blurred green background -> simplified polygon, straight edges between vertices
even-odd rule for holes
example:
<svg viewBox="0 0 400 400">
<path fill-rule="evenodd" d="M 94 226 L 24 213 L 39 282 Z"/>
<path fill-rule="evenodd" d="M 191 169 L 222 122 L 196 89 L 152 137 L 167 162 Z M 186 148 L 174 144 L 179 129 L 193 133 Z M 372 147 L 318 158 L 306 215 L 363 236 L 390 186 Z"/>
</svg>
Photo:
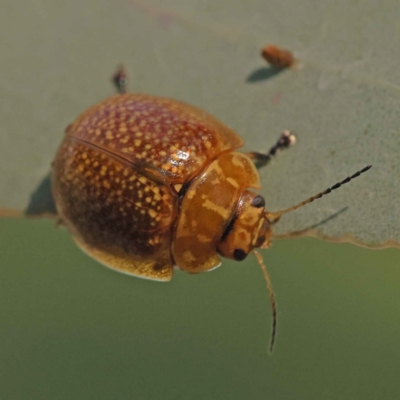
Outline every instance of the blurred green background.
<svg viewBox="0 0 400 400">
<path fill-rule="evenodd" d="M 267 354 L 271 320 L 269 300 L 261 270 L 251 257 L 241 263 L 227 261 L 216 271 L 193 276 L 178 271 L 170 283 L 154 283 L 119 274 L 101 266 L 79 251 L 64 228 L 55 230 L 52 221 L 23 221 L 2 219 L 0 223 L 1 260 L 0 277 L 1 338 L 0 351 L 0 399 L 320 399 L 398 399 L 400 392 L 400 320 L 399 316 L 400 252 L 394 249 L 375 251 L 344 244 L 331 244 L 315 239 L 277 241 L 264 255 L 271 274 L 278 302 L 278 338 L 273 356 Z"/>
</svg>

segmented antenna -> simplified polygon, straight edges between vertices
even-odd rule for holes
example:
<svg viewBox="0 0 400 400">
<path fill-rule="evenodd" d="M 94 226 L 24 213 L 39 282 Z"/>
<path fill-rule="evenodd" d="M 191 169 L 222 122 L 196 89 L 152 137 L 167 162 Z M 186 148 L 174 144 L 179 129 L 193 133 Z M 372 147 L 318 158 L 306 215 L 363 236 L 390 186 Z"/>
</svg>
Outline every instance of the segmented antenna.
<svg viewBox="0 0 400 400">
<path fill-rule="evenodd" d="M 269 274 L 264 263 L 261 254 L 257 250 L 253 250 L 253 254 L 254 254 L 263 272 L 266 281 L 270 299 L 272 311 L 272 329 L 270 343 L 269 348 L 269 352 L 272 353 L 274 345 L 276 335 L 277 327 L 277 314 L 276 305 L 273 288 Z"/>
<path fill-rule="evenodd" d="M 331 187 L 320 193 L 307 199 L 308 200 L 303 201 L 298 204 L 287 209 L 275 212 L 266 212 L 267 217 L 272 223 L 276 223 L 284 213 L 285 214 L 295 210 L 324 196 L 328 194 L 334 190 L 349 182 L 353 179 L 359 176 L 363 173 L 371 169 L 372 165 L 369 165 L 354 174 L 348 177 L 342 181 L 337 183 Z"/>
</svg>

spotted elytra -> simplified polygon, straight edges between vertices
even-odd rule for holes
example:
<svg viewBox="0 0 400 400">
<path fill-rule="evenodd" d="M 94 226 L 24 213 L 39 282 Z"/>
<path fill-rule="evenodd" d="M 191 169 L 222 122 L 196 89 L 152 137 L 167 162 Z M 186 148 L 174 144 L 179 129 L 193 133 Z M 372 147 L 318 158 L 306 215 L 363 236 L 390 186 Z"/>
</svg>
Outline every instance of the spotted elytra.
<svg viewBox="0 0 400 400">
<path fill-rule="evenodd" d="M 264 198 L 250 189 L 260 190 L 260 180 L 254 163 L 265 165 L 281 150 L 295 143 L 294 133 L 285 131 L 268 154 L 254 152 L 245 154 L 235 151 L 243 145 L 243 140 L 232 130 L 204 111 L 176 100 L 142 94 L 126 93 L 126 74 L 121 68 L 113 79 L 119 93 L 89 108 L 67 127 L 65 137 L 57 152 L 53 165 L 53 192 L 60 221 L 68 228 L 80 248 L 99 262 L 115 270 L 138 277 L 159 281 L 168 281 L 172 278 L 174 266 L 190 273 L 208 272 L 221 264 L 220 256 L 240 261 L 253 251 L 263 269 L 268 285 L 274 315 L 270 350 L 274 342 L 276 322 L 276 311 L 271 283 L 260 254 L 255 249 L 269 247 L 272 227 L 282 215 L 321 197 L 368 170 L 370 165 L 328 189 L 291 208 L 276 212 L 266 211 Z"/>
</svg>

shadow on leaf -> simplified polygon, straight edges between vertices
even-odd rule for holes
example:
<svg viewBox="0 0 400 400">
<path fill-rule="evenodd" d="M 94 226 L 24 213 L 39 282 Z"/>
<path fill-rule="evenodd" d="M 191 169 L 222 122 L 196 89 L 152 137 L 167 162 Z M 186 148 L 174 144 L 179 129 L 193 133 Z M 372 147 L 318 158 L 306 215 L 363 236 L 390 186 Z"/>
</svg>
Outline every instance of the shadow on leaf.
<svg viewBox="0 0 400 400">
<path fill-rule="evenodd" d="M 273 239 L 285 239 L 297 237 L 305 236 L 310 232 L 326 224 L 330 221 L 337 218 L 338 217 L 343 213 L 347 211 L 349 207 L 347 206 L 334 213 L 328 217 L 322 220 L 303 229 L 283 234 L 273 235 Z"/>
<path fill-rule="evenodd" d="M 284 69 L 280 68 L 276 68 L 271 66 L 269 67 L 263 67 L 258 69 L 254 71 L 247 77 L 246 82 L 251 83 L 256 83 L 262 81 L 267 80 L 274 77 L 284 71 Z"/>
<path fill-rule="evenodd" d="M 25 211 L 25 216 L 30 217 L 54 217 L 57 215 L 56 208 L 51 188 L 51 175 L 52 174 L 48 173 L 31 195 L 29 203 Z"/>
</svg>

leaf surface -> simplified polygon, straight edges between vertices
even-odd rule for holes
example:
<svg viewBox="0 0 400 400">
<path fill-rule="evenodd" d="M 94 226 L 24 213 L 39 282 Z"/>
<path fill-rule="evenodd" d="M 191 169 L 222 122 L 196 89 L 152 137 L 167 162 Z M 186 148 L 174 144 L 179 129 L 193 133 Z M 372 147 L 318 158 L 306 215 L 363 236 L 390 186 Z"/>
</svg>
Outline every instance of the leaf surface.
<svg viewBox="0 0 400 400">
<path fill-rule="evenodd" d="M 66 126 L 88 107 L 113 93 L 109 79 L 117 64 L 124 63 L 130 72 L 130 90 L 180 99 L 205 109 L 242 135 L 246 142 L 245 151 L 267 151 L 285 128 L 292 130 L 298 135 L 298 143 L 260 171 L 267 208 L 273 211 L 289 207 L 334 184 L 369 164 L 373 164 L 372 170 L 334 193 L 284 217 L 276 226 L 275 235 L 311 235 L 335 241 L 349 241 L 372 247 L 398 246 L 400 242 L 399 166 L 400 142 L 400 52 L 399 7 L 392 1 L 329 2 L 284 0 L 264 1 L 190 1 L 172 0 L 168 2 L 132 0 L 109 2 L 70 1 L 58 4 L 47 0 L 20 5 L 7 0 L 7 12 L 0 15 L 2 67 L 0 71 L 0 156 L 0 198 L 1 214 L 10 216 L 11 210 L 37 210 L 31 214 L 49 212 L 53 206 L 48 195 L 50 165 Z M 259 55 L 261 48 L 267 43 L 276 44 L 292 51 L 299 60 L 296 68 L 279 72 L 268 67 Z"/>
</svg>

